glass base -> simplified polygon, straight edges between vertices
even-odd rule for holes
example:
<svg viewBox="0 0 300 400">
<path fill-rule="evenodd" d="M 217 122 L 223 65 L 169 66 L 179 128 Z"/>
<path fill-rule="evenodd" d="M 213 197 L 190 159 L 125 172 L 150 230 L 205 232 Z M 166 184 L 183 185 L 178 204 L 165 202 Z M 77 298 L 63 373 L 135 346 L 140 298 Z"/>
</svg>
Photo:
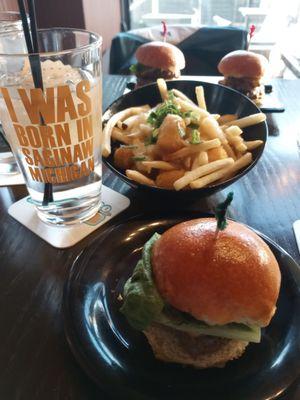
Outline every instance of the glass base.
<svg viewBox="0 0 300 400">
<path fill-rule="evenodd" d="M 44 222 L 51 225 L 60 226 L 67 226 L 76 224 L 81 223 L 93 217 L 99 210 L 101 203 L 100 197 L 97 197 L 97 199 L 86 203 L 74 206 L 63 207 L 43 206 L 36 206 L 37 213 L 40 219 Z"/>
</svg>

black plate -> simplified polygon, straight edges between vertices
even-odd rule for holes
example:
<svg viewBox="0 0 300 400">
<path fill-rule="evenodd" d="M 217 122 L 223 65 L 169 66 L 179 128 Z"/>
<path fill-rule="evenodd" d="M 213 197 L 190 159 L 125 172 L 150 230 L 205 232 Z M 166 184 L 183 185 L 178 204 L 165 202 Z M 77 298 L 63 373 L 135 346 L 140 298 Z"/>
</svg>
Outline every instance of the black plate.
<svg viewBox="0 0 300 400">
<path fill-rule="evenodd" d="M 285 111 L 284 107 L 279 100 L 271 85 L 265 85 L 265 87 L 266 93 L 261 105 L 259 107 L 263 113 L 281 113 Z M 269 93 L 267 89 L 271 90 Z"/>
<path fill-rule="evenodd" d="M 170 190 L 139 184 L 129 179 L 122 170 L 118 169 L 114 166 L 112 154 L 109 158 L 103 158 L 104 163 L 123 180 L 136 189 L 142 190 L 155 196 L 159 196 L 161 200 L 170 198 L 177 199 L 193 199 L 208 196 L 230 185 L 251 170 L 262 155 L 267 138 L 268 130 L 266 122 L 264 122 L 244 129 L 243 137 L 247 140 L 255 140 L 259 139 L 263 141 L 263 145 L 252 151 L 253 157 L 252 163 L 232 178 L 218 184 L 213 184 L 206 188 L 180 191 Z M 176 80 L 166 82 L 169 89 L 175 88 L 181 91 L 196 102 L 195 93 L 195 87 L 201 85 L 204 87 L 207 108 L 211 113 L 224 114 L 237 114 L 241 117 L 253 114 L 260 112 L 259 108 L 247 97 L 239 92 L 221 85 L 206 82 L 187 80 Z M 129 107 L 137 106 L 148 104 L 152 107 L 161 102 L 161 97 L 156 83 L 136 89 L 122 96 L 109 106 L 103 116 L 104 123 L 111 115 Z M 116 142 L 113 145 L 113 149 L 119 146 Z"/>
<path fill-rule="evenodd" d="M 105 231 L 90 247 L 82 252 L 73 265 L 64 293 L 64 312 L 66 336 L 76 358 L 88 375 L 102 388 L 118 399 L 158 399 L 165 400 L 174 399 L 237 400 L 257 400 L 274 399 L 285 391 L 300 374 L 300 271 L 298 266 L 288 254 L 265 236 L 261 235 L 271 248 L 279 263 L 282 275 L 282 283 L 276 314 L 268 328 L 263 331 L 261 344 L 250 344 L 241 358 L 227 364 L 226 368 L 218 369 L 198 370 L 173 364 L 166 364 L 156 360 L 143 334 L 130 328 L 125 319 L 119 312 L 120 303 L 117 298 L 140 256 L 143 244 L 156 231 L 161 233 L 178 222 L 200 216 L 190 214 L 175 216 L 134 218 Z"/>
</svg>

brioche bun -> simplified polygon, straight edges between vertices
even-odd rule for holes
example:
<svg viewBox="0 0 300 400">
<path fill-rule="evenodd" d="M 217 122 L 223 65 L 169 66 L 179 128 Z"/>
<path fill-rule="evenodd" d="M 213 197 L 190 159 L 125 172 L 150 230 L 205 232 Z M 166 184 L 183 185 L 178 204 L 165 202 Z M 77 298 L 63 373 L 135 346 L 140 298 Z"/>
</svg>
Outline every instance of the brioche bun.
<svg viewBox="0 0 300 400">
<path fill-rule="evenodd" d="M 185 66 L 185 59 L 183 54 L 179 48 L 171 44 L 165 42 L 155 41 L 151 41 L 153 42 L 146 43 L 140 46 L 137 50 L 135 55 L 138 62 L 146 66 L 166 70 L 182 70 Z"/>
<path fill-rule="evenodd" d="M 226 229 L 215 236 L 216 220 L 212 218 L 204 218 L 181 223 L 166 231 L 155 244 L 152 253 L 152 264 L 155 283 L 161 295 L 167 303 L 179 310 L 188 313 L 197 319 L 213 325 L 222 325 L 233 322 L 256 325 L 262 327 L 267 326 L 276 310 L 276 302 L 278 297 L 281 277 L 279 267 L 275 257 L 266 243 L 255 233 L 243 225 L 230 221 Z"/>
<path fill-rule="evenodd" d="M 268 63 L 268 60 L 262 55 L 251 52 L 250 51 L 238 50 L 229 53 L 222 58 L 218 65 L 218 69 L 220 73 L 226 77 L 230 77 L 241 78 L 245 77 L 250 78 L 255 78 L 259 79 L 265 74 Z"/>
</svg>

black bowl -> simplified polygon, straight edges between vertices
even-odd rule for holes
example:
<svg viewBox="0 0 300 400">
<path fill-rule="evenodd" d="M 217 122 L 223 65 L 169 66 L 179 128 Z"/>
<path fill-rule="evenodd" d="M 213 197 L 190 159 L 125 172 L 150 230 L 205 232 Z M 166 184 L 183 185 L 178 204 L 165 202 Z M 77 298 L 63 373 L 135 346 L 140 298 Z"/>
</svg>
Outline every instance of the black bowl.
<svg viewBox="0 0 300 400">
<path fill-rule="evenodd" d="M 253 157 L 252 163 L 233 177 L 221 183 L 211 185 L 205 188 L 180 191 L 160 188 L 136 183 L 128 178 L 123 171 L 115 167 L 113 161 L 113 151 L 120 145 L 115 142 L 112 145 L 112 154 L 107 158 L 103 158 L 104 163 L 120 178 L 134 188 L 147 192 L 147 194 L 156 195 L 161 198 L 184 199 L 195 199 L 208 196 L 227 187 L 239 179 L 253 168 L 261 156 L 263 152 L 267 138 L 268 130 L 266 122 L 261 123 L 244 129 L 243 136 L 245 140 L 262 140 L 264 144 L 252 151 Z M 176 88 L 196 102 L 195 91 L 195 87 L 201 85 L 204 87 L 207 108 L 210 113 L 222 114 L 238 114 L 239 118 L 260 112 L 259 108 L 247 97 L 243 95 L 239 92 L 221 85 L 205 82 L 186 80 L 167 81 L 168 89 Z M 144 86 L 122 96 L 112 103 L 105 112 L 103 118 L 104 124 L 110 116 L 126 108 L 148 104 L 152 107 L 161 102 L 161 97 L 156 83 Z"/>
</svg>

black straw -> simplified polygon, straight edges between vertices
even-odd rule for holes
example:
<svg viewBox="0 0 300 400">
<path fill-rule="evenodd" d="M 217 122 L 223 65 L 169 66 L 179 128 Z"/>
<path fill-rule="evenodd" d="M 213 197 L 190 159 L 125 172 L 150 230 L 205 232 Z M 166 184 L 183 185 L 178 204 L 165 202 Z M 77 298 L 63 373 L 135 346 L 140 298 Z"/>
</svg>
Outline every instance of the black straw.
<svg viewBox="0 0 300 400">
<path fill-rule="evenodd" d="M 37 25 L 36 20 L 35 5 L 34 0 L 26 0 L 28 1 L 28 5 L 30 21 L 31 32 L 32 36 L 32 40 L 33 48 L 35 53 L 38 53 L 39 48 L 37 32 Z"/>
<path fill-rule="evenodd" d="M 39 52 L 36 18 L 34 0 L 27 0 L 28 4 L 30 24 L 30 30 L 28 25 L 28 21 L 25 9 L 24 0 L 18 0 L 19 9 L 20 11 L 27 49 L 29 54 L 29 58 L 30 66 L 35 88 L 41 88 L 43 91 L 43 83 L 41 67 Z M 49 202 L 53 201 L 53 195 L 52 184 L 48 183 L 45 183 L 44 191 L 44 195 L 42 205 L 47 206 Z M 41 121 L 41 125 L 45 125 L 43 118 L 40 116 Z"/>
<path fill-rule="evenodd" d="M 31 53 L 33 53 L 33 50 L 31 36 L 28 24 L 26 10 L 25 12 L 25 7 L 23 1 L 24 0 L 18 0 L 18 3 L 22 21 L 22 25 L 25 37 L 26 44 L 29 55 Z"/>
</svg>

